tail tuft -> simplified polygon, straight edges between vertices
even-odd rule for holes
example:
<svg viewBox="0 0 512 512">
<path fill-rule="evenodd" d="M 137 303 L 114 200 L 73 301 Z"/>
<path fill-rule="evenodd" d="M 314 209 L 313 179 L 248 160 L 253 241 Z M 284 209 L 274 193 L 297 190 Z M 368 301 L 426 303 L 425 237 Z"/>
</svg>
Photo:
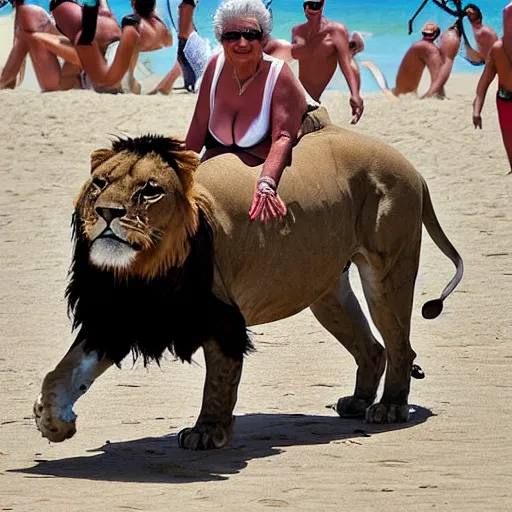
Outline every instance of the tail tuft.
<svg viewBox="0 0 512 512">
<path fill-rule="evenodd" d="M 435 299 L 425 303 L 422 308 L 422 316 L 426 319 L 433 319 L 439 316 L 443 309 L 443 301 L 440 299 Z"/>
</svg>

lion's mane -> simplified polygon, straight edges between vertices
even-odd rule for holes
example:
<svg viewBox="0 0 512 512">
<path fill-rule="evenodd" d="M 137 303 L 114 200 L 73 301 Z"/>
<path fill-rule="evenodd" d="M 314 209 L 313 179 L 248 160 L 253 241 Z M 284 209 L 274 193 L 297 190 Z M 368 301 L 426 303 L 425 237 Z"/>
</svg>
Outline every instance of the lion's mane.
<svg viewBox="0 0 512 512">
<path fill-rule="evenodd" d="M 98 352 L 99 357 L 106 356 L 118 365 L 131 351 L 134 358 L 142 355 L 145 365 L 152 360 L 159 362 L 166 348 L 181 360 L 190 362 L 193 354 L 203 343 L 212 338 L 216 340 L 226 356 L 239 360 L 252 348 L 243 316 L 235 303 L 228 304 L 215 297 L 212 291 L 215 259 L 214 248 L 214 227 L 209 214 L 199 203 L 196 222 L 197 229 L 188 236 L 189 248 L 184 264 L 171 266 L 157 276 L 140 276 L 118 275 L 113 271 L 97 268 L 89 262 L 90 243 L 84 233 L 78 202 L 72 220 L 74 246 L 69 283 L 66 290 L 69 314 L 73 317 L 72 324 L 77 333 L 73 346 L 83 341 L 87 350 Z M 153 153 L 161 157 L 169 166 L 169 172 L 175 172 L 180 163 L 181 141 L 156 136 L 146 136 L 141 138 L 116 140 L 111 147 L 114 152 L 126 151 L 144 157 Z M 186 178 L 192 181 L 191 172 Z M 86 186 L 82 194 L 88 194 Z"/>
</svg>

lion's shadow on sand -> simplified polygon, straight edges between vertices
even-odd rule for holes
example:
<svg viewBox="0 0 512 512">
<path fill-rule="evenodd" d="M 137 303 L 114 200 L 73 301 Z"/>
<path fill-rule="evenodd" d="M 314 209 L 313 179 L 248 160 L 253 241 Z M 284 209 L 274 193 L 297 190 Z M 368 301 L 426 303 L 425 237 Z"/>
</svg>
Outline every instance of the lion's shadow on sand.
<svg viewBox="0 0 512 512">
<path fill-rule="evenodd" d="M 181 450 L 178 446 L 176 434 L 155 438 L 145 438 L 122 442 L 110 442 L 99 448 L 89 451 L 97 455 L 77 457 L 48 461 L 39 461 L 35 467 L 10 470 L 14 472 L 42 476 L 124 482 L 155 483 L 186 483 L 202 481 L 225 480 L 244 469 L 250 460 L 278 455 L 287 447 L 352 442 L 364 443 L 366 437 L 386 432 L 409 428 L 424 422 L 434 414 L 430 410 L 417 406 L 411 406 L 412 414 L 408 423 L 383 425 L 369 425 L 360 420 L 345 420 L 335 416 L 321 416 L 297 414 L 251 414 L 237 417 L 234 437 L 229 448 L 207 452 L 196 452 Z"/>
</svg>

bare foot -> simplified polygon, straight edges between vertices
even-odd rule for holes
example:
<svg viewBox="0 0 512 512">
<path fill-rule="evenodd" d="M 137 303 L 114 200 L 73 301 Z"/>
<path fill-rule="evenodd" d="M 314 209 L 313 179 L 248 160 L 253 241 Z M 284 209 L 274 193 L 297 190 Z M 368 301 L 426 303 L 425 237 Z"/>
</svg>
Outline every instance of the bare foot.
<svg viewBox="0 0 512 512">
<path fill-rule="evenodd" d="M 169 95 L 171 92 L 171 90 L 168 90 L 158 87 L 149 92 L 148 95 L 157 95 L 155 94 Z"/>
</svg>

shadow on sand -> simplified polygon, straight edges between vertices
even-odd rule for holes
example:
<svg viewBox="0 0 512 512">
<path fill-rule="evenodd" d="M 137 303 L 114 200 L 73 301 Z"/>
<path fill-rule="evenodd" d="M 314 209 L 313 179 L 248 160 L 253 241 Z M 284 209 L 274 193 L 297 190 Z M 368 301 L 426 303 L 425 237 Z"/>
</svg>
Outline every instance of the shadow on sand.
<svg viewBox="0 0 512 512">
<path fill-rule="evenodd" d="M 250 460 L 278 455 L 285 447 L 326 444 L 364 438 L 386 432 L 408 428 L 423 423 L 433 414 L 429 409 L 411 405 L 411 417 L 408 423 L 383 425 L 369 425 L 360 420 L 347 420 L 334 416 L 322 416 L 295 414 L 253 414 L 237 417 L 234 437 L 229 448 L 208 452 L 194 452 L 181 450 L 178 446 L 176 434 L 155 438 L 145 438 L 122 442 L 110 442 L 99 448 L 89 451 L 97 455 L 76 457 L 49 461 L 40 461 L 35 467 L 14 469 L 9 472 L 70 478 L 124 482 L 157 483 L 185 483 L 201 481 L 223 480 L 245 468 Z"/>
</svg>

